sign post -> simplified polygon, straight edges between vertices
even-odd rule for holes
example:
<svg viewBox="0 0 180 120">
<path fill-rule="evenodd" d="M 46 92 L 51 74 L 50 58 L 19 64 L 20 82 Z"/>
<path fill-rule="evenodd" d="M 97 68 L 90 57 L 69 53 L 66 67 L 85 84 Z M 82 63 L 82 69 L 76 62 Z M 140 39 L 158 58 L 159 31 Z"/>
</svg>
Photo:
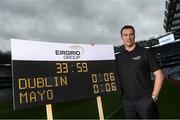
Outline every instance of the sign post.
<svg viewBox="0 0 180 120">
<path fill-rule="evenodd" d="M 52 105 L 50 104 L 46 104 L 46 108 L 47 120 L 53 120 Z"/>
<path fill-rule="evenodd" d="M 104 120 L 104 116 L 102 104 L 101 96 L 98 96 L 96 97 L 97 101 L 98 108 L 99 118 L 100 120 Z"/>
</svg>

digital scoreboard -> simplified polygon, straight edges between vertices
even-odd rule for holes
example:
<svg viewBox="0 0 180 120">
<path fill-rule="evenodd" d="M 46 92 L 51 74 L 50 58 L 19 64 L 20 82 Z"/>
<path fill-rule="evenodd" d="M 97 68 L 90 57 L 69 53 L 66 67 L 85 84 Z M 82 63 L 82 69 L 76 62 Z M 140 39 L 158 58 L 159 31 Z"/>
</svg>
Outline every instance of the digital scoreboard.
<svg viewBox="0 0 180 120">
<path fill-rule="evenodd" d="M 12 62 L 13 86 L 14 109 L 18 109 L 40 105 L 49 104 L 64 101 L 69 101 L 99 96 L 111 94 L 118 91 L 116 67 L 113 46 L 111 45 L 101 45 L 79 44 L 67 44 L 63 43 L 41 42 L 13 39 L 11 40 Z"/>
</svg>

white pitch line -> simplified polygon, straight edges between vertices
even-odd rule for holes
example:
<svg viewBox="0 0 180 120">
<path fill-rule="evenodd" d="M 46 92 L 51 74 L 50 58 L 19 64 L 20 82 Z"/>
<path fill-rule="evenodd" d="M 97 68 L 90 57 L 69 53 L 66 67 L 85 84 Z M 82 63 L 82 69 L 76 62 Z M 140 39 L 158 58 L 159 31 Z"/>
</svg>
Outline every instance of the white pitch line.
<svg viewBox="0 0 180 120">
<path fill-rule="evenodd" d="M 122 105 L 120 106 L 107 116 L 106 119 L 110 118 L 111 116 L 123 107 Z"/>
</svg>

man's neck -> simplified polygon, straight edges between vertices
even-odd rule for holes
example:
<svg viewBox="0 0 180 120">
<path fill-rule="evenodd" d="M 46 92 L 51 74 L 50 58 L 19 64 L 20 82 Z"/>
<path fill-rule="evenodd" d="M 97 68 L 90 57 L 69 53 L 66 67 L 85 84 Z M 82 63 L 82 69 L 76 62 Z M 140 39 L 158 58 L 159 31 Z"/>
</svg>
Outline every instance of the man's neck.
<svg viewBox="0 0 180 120">
<path fill-rule="evenodd" d="M 130 46 L 125 46 L 125 49 L 129 52 L 133 50 L 136 46 L 136 44 L 133 44 L 135 45 L 128 47 Z"/>
</svg>

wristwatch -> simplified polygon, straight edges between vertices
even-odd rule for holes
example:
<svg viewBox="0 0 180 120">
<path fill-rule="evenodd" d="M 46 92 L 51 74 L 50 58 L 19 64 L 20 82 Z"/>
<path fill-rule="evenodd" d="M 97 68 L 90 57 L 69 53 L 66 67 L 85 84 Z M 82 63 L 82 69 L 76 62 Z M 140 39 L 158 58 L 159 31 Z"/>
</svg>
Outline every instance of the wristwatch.
<svg viewBox="0 0 180 120">
<path fill-rule="evenodd" d="M 154 101 L 155 103 L 158 99 L 158 97 L 157 96 L 152 96 L 152 98 Z"/>
</svg>

